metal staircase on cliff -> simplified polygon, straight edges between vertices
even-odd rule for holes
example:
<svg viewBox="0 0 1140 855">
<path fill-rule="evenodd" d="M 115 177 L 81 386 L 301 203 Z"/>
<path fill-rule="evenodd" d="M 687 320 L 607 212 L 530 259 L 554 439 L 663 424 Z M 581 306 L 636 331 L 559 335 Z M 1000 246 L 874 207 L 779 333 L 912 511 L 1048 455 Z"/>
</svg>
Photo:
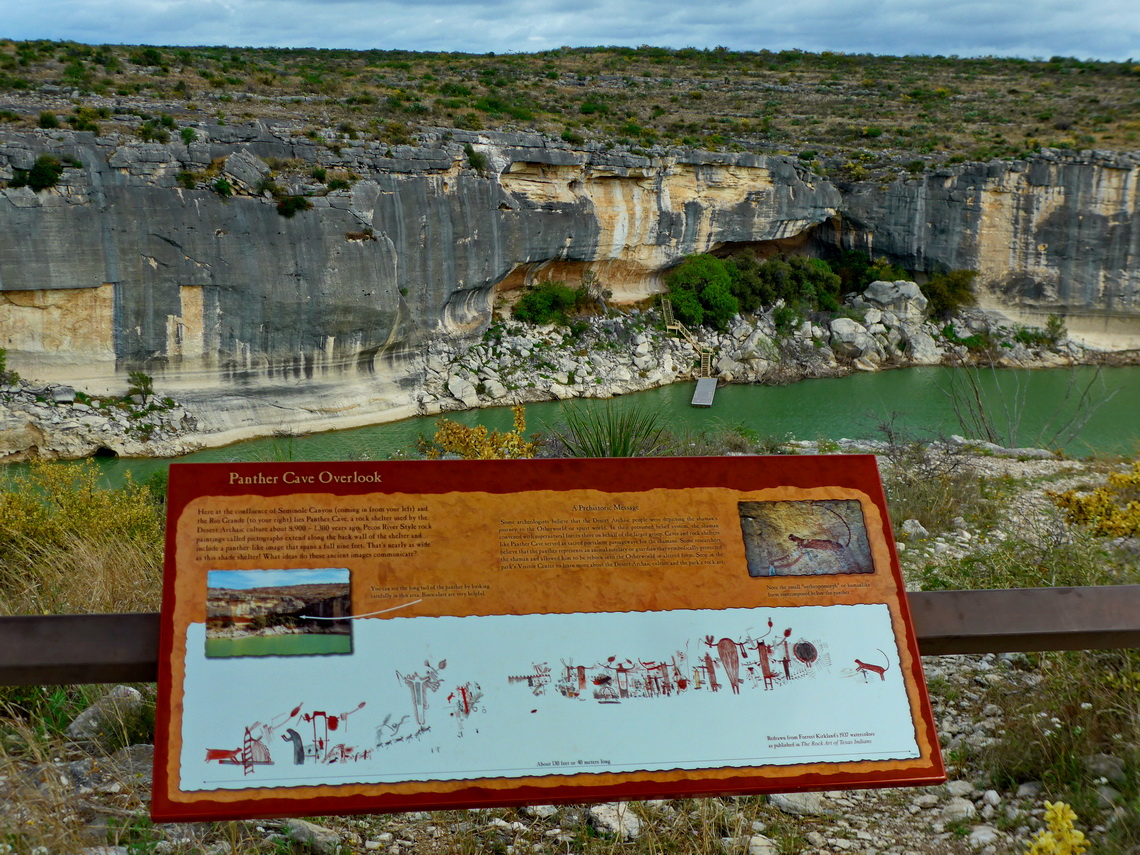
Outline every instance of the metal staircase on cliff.
<svg viewBox="0 0 1140 855">
<path fill-rule="evenodd" d="M 712 405 L 716 386 L 716 381 L 712 374 L 712 362 L 714 355 L 714 351 L 705 348 L 691 331 L 682 323 L 675 318 L 670 300 L 662 297 L 661 304 L 666 330 L 672 332 L 677 332 L 692 345 L 700 359 L 697 388 L 691 402 L 691 406 L 699 406 L 708 407 Z"/>
</svg>

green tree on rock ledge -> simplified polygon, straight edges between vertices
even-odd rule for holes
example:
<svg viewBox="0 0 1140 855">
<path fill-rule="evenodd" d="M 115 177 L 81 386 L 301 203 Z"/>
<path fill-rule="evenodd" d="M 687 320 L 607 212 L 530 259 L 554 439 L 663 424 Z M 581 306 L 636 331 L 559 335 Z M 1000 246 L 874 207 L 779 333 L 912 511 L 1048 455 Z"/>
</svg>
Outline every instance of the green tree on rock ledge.
<svg viewBox="0 0 1140 855">
<path fill-rule="evenodd" d="M 683 323 L 694 326 L 706 323 L 724 331 L 732 317 L 739 312 L 739 304 L 732 292 L 732 278 L 724 261 L 711 255 L 704 254 L 689 257 L 666 274 L 665 279 L 676 317 Z"/>
</svg>

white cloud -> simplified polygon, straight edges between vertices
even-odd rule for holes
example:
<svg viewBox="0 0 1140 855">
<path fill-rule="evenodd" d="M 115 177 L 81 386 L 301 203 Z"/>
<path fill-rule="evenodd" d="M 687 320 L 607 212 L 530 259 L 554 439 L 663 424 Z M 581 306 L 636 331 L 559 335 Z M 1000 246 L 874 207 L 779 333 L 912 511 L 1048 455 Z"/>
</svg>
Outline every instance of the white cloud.
<svg viewBox="0 0 1140 855">
<path fill-rule="evenodd" d="M 779 4 L 765 0 L 697 5 L 688 0 L 541 0 L 523 3 L 518 0 L 428 0 L 414 4 L 381 0 L 119 0 L 46 0 L 18 5 L 6 13 L 5 35 L 15 38 L 71 39 L 93 43 L 369 48 L 503 53 L 591 45 L 727 46 L 739 50 L 781 49 L 830 50 L 849 53 L 1068 56 L 1121 60 L 1130 57 L 1140 43 L 1140 5 L 1131 0 L 1089 0 L 1081 5 L 1068 0 L 970 0 L 953 4 L 940 0 L 854 0 L 842 6 L 826 0 Z"/>
</svg>

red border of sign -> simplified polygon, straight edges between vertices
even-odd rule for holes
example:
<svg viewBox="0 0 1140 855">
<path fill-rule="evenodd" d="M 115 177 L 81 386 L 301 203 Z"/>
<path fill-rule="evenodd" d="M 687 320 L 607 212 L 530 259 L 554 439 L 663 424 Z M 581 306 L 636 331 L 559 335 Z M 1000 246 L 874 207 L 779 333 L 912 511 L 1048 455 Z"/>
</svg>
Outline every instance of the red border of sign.
<svg viewBox="0 0 1140 855">
<path fill-rule="evenodd" d="M 520 805 L 540 803 L 574 803 L 698 796 L 735 795 L 773 791 L 762 774 L 710 779 L 697 770 L 670 781 L 633 781 L 604 785 L 574 784 L 552 787 L 522 785 L 506 790 L 474 786 L 438 793 L 305 797 L 259 797 L 248 802 L 195 798 L 191 804 L 170 799 L 169 756 L 173 709 L 172 663 L 175 625 L 175 545 L 177 521 L 189 502 L 201 496 L 259 495 L 267 497 L 307 492 L 341 495 L 409 494 L 408 484 L 415 484 L 415 494 L 448 493 L 477 483 L 479 492 L 494 493 L 590 489 L 613 492 L 711 487 L 750 491 L 774 486 L 800 488 L 837 487 L 863 491 L 880 510 L 900 612 L 906 631 L 904 641 L 914 666 L 910 675 L 922 697 L 918 715 L 932 737 L 928 767 L 892 771 L 808 773 L 780 778 L 779 792 L 890 786 L 918 786 L 942 783 L 946 777 L 919 657 L 919 653 L 875 458 L 871 454 L 748 458 L 645 458 L 635 462 L 594 459 L 495 461 L 406 461 L 345 463 L 233 464 L 172 464 L 170 472 L 164 584 L 161 617 L 155 767 L 151 814 L 155 821 L 189 821 Z M 383 483 L 338 484 L 298 490 L 281 484 L 230 486 L 229 473 L 250 476 L 287 469 L 303 474 L 374 471 L 383 475 Z M 755 465 L 741 465 L 746 461 L 763 464 L 766 483 L 756 484 Z"/>
</svg>

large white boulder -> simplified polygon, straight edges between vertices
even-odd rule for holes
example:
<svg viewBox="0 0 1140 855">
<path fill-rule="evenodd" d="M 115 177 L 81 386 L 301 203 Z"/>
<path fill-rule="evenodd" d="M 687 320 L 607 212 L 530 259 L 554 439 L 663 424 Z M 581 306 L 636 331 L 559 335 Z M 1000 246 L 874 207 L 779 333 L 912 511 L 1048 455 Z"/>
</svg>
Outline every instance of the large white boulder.
<svg viewBox="0 0 1140 855">
<path fill-rule="evenodd" d="M 892 282 L 877 280 L 869 285 L 862 295 L 865 301 L 882 312 L 889 312 L 897 316 L 898 320 L 920 322 L 925 318 L 928 301 L 914 282 L 900 280 Z"/>
<path fill-rule="evenodd" d="M 837 318 L 830 323 L 831 336 L 829 344 L 836 355 L 853 360 L 864 359 L 874 363 L 881 362 L 884 356 L 882 347 L 863 325 L 849 318 Z"/>
<path fill-rule="evenodd" d="M 905 352 L 912 362 L 922 365 L 936 365 L 941 364 L 942 354 L 932 336 L 920 328 L 909 328 L 904 326 L 902 330 L 905 343 Z"/>
</svg>

